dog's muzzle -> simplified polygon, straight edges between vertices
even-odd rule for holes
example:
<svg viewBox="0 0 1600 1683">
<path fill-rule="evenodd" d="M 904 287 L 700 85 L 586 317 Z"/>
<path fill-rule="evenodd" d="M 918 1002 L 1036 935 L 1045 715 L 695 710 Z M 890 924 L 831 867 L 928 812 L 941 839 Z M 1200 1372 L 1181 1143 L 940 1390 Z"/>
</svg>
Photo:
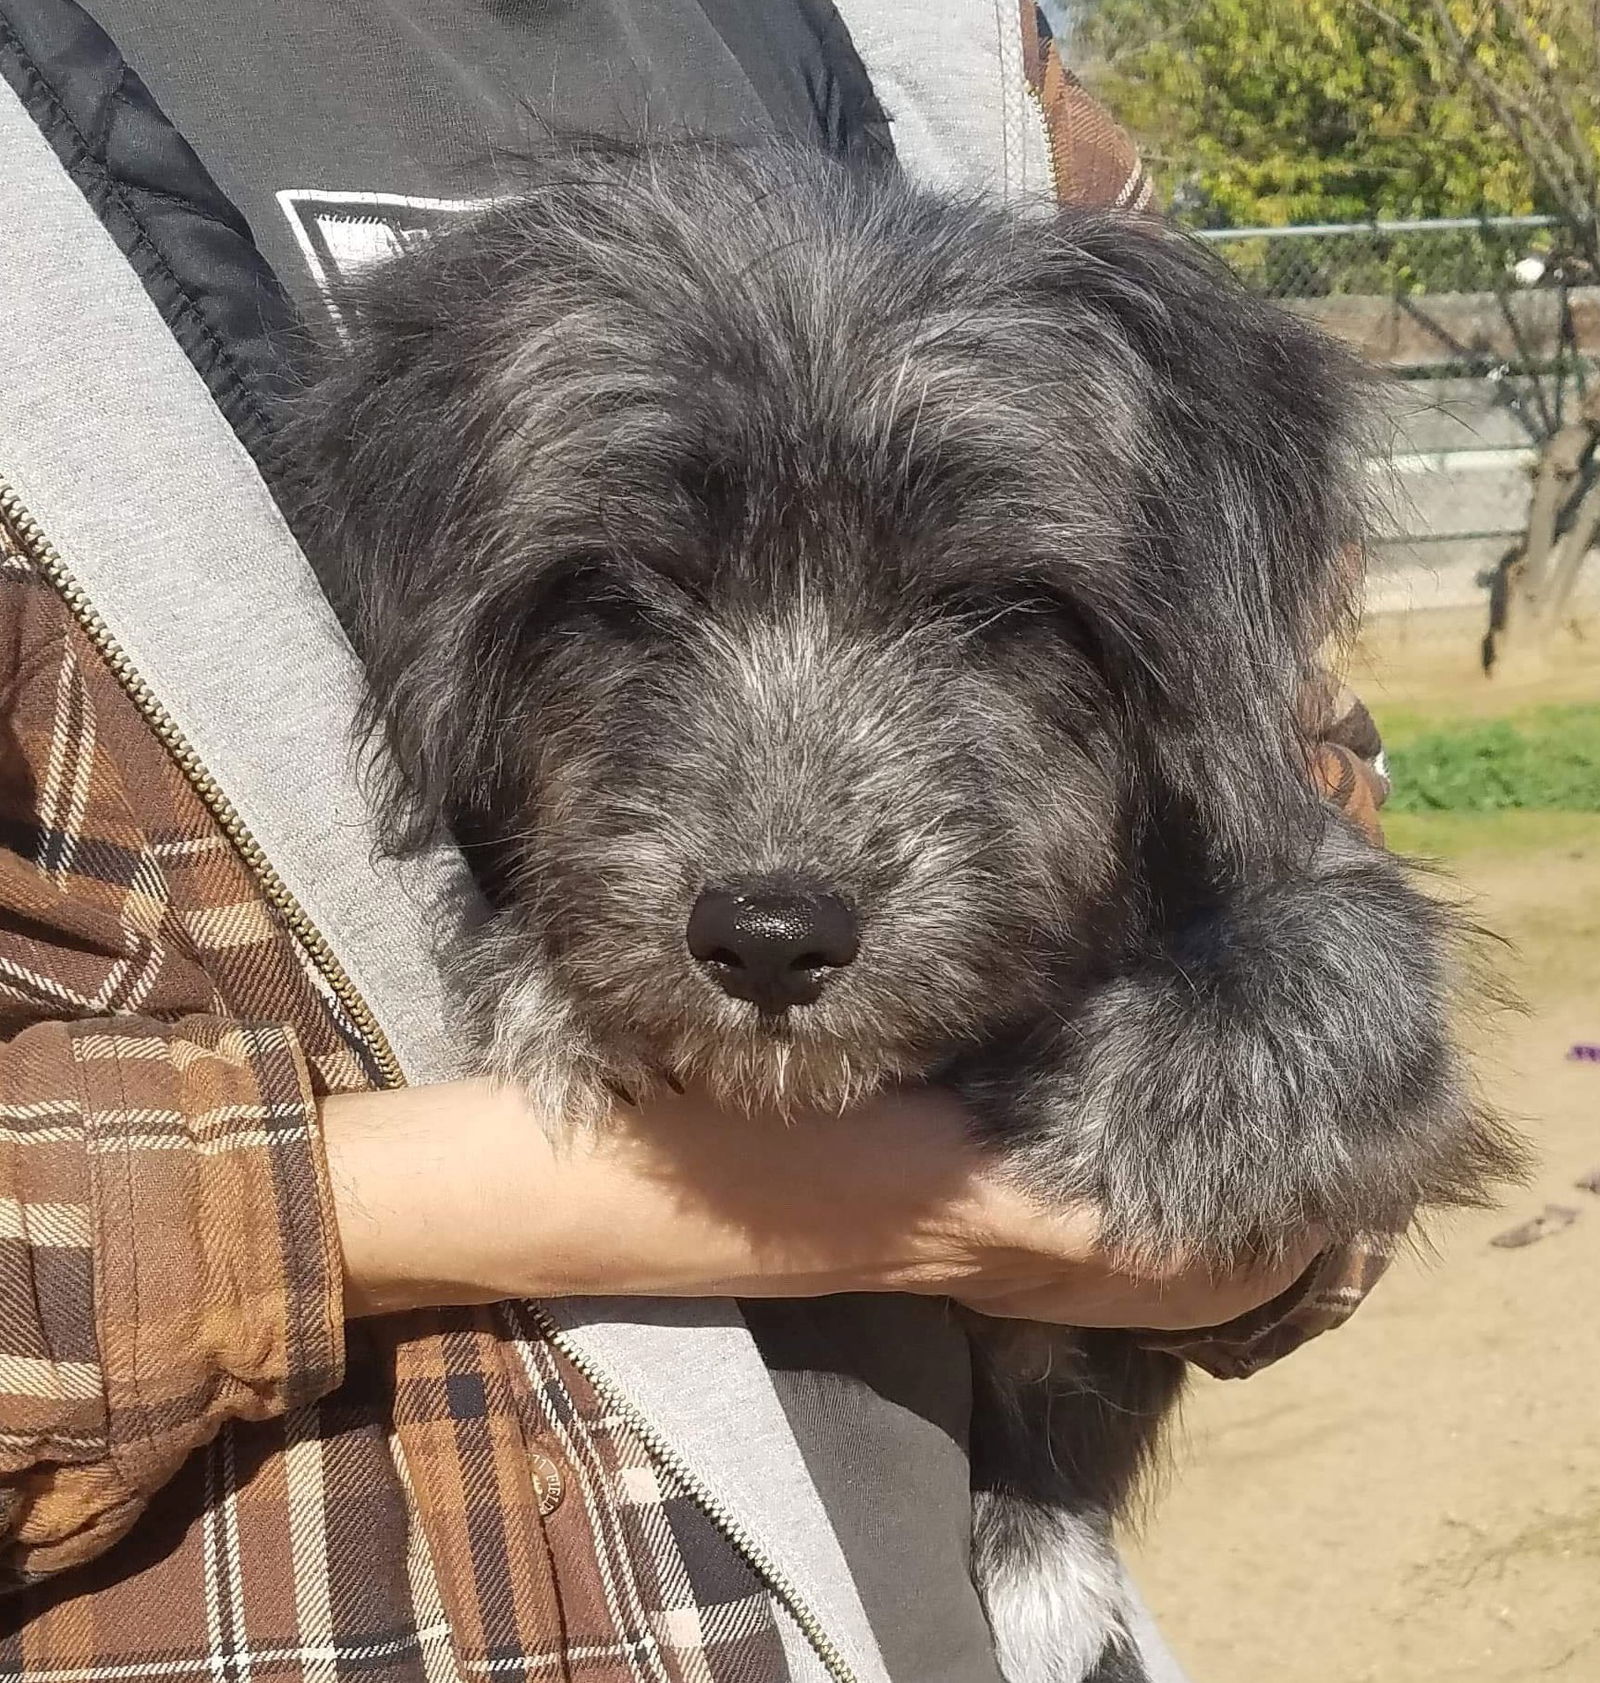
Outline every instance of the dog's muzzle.
<svg viewBox="0 0 1600 1683">
<path fill-rule="evenodd" d="M 688 950 L 709 978 L 728 996 L 753 1003 L 764 1014 L 774 1015 L 816 1001 L 833 972 L 854 962 L 859 949 L 859 926 L 855 912 L 838 896 L 817 884 L 794 881 L 758 881 L 706 887 L 692 907 L 686 930 Z"/>
</svg>

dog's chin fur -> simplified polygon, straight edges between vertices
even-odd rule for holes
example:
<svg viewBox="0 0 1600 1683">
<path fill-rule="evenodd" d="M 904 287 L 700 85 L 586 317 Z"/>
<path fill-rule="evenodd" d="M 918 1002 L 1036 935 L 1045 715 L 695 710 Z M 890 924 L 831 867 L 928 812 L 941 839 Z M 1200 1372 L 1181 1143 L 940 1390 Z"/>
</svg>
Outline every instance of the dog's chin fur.
<svg viewBox="0 0 1600 1683">
<path fill-rule="evenodd" d="M 493 937 L 479 946 L 474 961 L 475 1013 L 482 1022 L 486 1072 L 527 1092 L 547 1127 L 555 1131 L 600 1129 L 615 1116 L 618 1102 L 636 1107 L 663 1093 L 695 1087 L 728 1111 L 788 1120 L 807 1114 L 840 1113 L 887 1087 L 927 1075 L 932 1049 L 856 1043 L 808 1033 L 801 1024 L 763 1016 L 751 1004 L 707 999 L 698 1011 L 680 1015 L 675 1031 L 654 1042 L 614 1038 L 589 1023 L 571 995 L 552 987 L 543 968 L 528 966 L 522 944 L 514 939 L 498 964 Z"/>
<path fill-rule="evenodd" d="M 1339 1237 L 1400 1234 L 1421 1208 L 1474 1201 L 1518 1166 L 1515 1145 L 1474 1105 L 1449 1031 L 1451 918 L 1311 794 L 1301 704 L 1359 583 L 1345 558 L 1362 533 L 1357 378 L 1329 343 L 1233 286 L 1198 249 L 1138 217 L 1019 219 L 794 153 L 687 150 L 556 157 L 534 192 L 383 271 L 344 308 L 354 340 L 310 394 L 288 441 L 305 495 L 295 521 L 369 669 L 372 729 L 391 749 L 390 844 L 405 849 L 450 829 L 467 848 L 497 910 L 460 958 L 492 1071 L 524 1085 L 558 1126 L 592 1126 L 661 1085 L 697 1083 L 740 1112 L 839 1110 L 886 1084 L 932 1076 L 961 1092 L 1000 1164 L 1041 1199 L 1091 1202 L 1123 1255 L 1161 1263 L 1271 1256 L 1313 1222 Z M 1016 1332 L 974 1321 L 976 1564 L 1008 1683 L 1137 1681 L 1110 1541 L 1181 1386 L 1180 1365 L 1115 1333 Z M 706 886 L 768 872 L 818 880 L 856 911 L 862 948 L 816 1001 L 777 1023 L 721 996 L 685 950 L 688 910 Z"/>
</svg>

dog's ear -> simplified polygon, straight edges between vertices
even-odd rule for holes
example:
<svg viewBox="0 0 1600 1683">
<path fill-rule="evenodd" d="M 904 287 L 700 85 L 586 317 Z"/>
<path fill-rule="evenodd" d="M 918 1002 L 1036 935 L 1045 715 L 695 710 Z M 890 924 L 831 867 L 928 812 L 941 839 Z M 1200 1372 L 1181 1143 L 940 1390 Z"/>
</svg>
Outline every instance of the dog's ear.
<svg viewBox="0 0 1600 1683">
<path fill-rule="evenodd" d="M 424 846 L 446 830 L 469 840 L 514 780 L 524 704 L 521 654 L 538 608 L 580 551 L 585 462 L 593 453 L 580 426 L 603 406 L 580 372 L 550 368 L 560 349 L 549 323 L 572 304 L 578 261 L 559 241 L 565 204 L 554 186 L 541 197 L 500 208 L 360 276 L 340 297 L 344 341 L 325 360 L 283 429 L 290 519 L 365 666 L 369 683 L 364 733 L 374 748 L 386 843 L 402 851 Z M 536 407 L 548 389 L 550 414 Z"/>
<path fill-rule="evenodd" d="M 1125 692 L 1151 761 L 1150 799 L 1165 805 L 1152 829 L 1191 829 L 1208 866 L 1226 878 L 1257 870 L 1298 832 L 1307 840 L 1317 823 L 1301 728 L 1301 699 L 1332 640 L 1352 622 L 1366 512 L 1362 464 L 1364 379 L 1351 356 L 1295 317 L 1250 293 L 1199 243 L 1142 216 L 1065 216 L 1055 230 L 1053 286 L 1102 312 L 1132 355 L 1140 433 L 1128 512 L 1131 532 L 1121 589 L 1135 609 L 1123 619 Z"/>
<path fill-rule="evenodd" d="M 345 341 L 325 361 L 283 429 L 283 452 L 292 469 L 285 511 L 364 665 L 368 681 L 362 728 L 386 845 L 404 852 L 422 846 L 461 821 L 463 802 L 482 779 L 483 726 L 499 699 L 459 675 L 472 671 L 474 626 L 446 586 L 452 572 L 464 577 L 481 544 L 469 492 L 481 470 L 483 420 L 473 404 L 474 348 L 445 313 L 448 255 L 428 253 L 398 259 L 341 297 Z"/>
<path fill-rule="evenodd" d="M 386 840 L 399 847 L 419 846 L 446 828 L 468 837 L 519 791 L 526 744 L 528 649 L 564 588 L 606 555 L 672 545 L 675 515 L 614 466 L 619 434 L 628 434 L 634 462 L 671 459 L 650 432 L 669 433 L 677 417 L 657 398 L 650 339 L 675 309 L 670 289 L 696 272 L 687 259 L 650 261 L 650 243 L 696 238 L 695 202 L 673 193 L 667 159 L 647 150 L 593 145 L 560 151 L 524 169 L 527 190 L 361 276 L 338 296 L 345 340 L 294 406 L 284 433 L 291 521 L 340 613 L 370 678 L 369 739 L 386 743 Z M 703 195 L 719 176 L 679 171 Z"/>
</svg>

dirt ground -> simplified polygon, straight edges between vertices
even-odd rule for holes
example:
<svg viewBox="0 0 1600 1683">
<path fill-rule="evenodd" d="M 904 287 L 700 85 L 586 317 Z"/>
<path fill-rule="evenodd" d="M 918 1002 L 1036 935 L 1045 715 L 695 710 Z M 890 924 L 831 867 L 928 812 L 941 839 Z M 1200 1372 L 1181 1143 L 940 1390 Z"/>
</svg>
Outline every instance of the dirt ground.
<svg viewBox="0 0 1600 1683">
<path fill-rule="evenodd" d="M 1541 1159 L 1533 1182 L 1495 1211 L 1443 1224 L 1433 1259 L 1401 1261 L 1350 1324 L 1244 1384 L 1198 1381 L 1188 1404 L 1172 1477 L 1130 1557 L 1146 1594 L 1195 1683 L 1589 1683 L 1600 1681 L 1600 1197 L 1573 1184 L 1600 1165 L 1600 1064 L 1569 1059 L 1574 1043 L 1600 1043 L 1600 815 L 1511 815 L 1505 818 L 1396 821 L 1395 845 L 1441 853 L 1478 898 L 1482 919 L 1515 943 L 1511 972 L 1530 1014 L 1500 1023 L 1484 1050 L 1486 1088 L 1530 1133 Z M 1480 687 L 1455 691 L 1453 674 L 1388 688 L 1399 703 L 1482 714 L 1503 704 L 1600 694 L 1592 652 L 1583 672 L 1487 698 Z M 1579 1211 L 1570 1226 L 1522 1249 L 1493 1248 L 1488 1241 L 1549 1203 Z"/>
</svg>

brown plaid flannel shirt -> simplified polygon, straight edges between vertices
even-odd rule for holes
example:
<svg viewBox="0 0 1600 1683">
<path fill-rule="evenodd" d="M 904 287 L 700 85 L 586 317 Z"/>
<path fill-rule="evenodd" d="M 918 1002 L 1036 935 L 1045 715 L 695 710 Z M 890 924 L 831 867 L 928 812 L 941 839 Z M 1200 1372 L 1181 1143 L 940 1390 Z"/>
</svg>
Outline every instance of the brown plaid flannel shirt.
<svg viewBox="0 0 1600 1683">
<path fill-rule="evenodd" d="M 618 1683 L 763 1683 L 784 1673 L 772 1595 L 735 1547 L 546 1339 L 533 1308 L 514 1305 L 342 1324 L 339 1254 L 315 1123 L 320 1096 L 379 1084 L 373 1058 L 239 853 L 40 564 L 37 536 L 0 521 L 0 1568 L 12 1592 L 0 1602 L 0 1676 L 61 1683 L 213 1676 L 312 1680 L 348 1675 L 417 1683 L 477 1673 Z M 1158 1340 L 1217 1372 L 1248 1373 L 1346 1316 L 1376 1276 L 1381 1258 L 1329 1256 L 1283 1299 L 1219 1333 Z M 1148 195 L 1132 149 L 1062 68 L 1024 5 L 1024 32 L 1064 194 L 1139 205 Z M 1360 710 L 1324 696 L 1323 786 L 1359 819 L 1376 823 L 1375 737 Z"/>
</svg>

